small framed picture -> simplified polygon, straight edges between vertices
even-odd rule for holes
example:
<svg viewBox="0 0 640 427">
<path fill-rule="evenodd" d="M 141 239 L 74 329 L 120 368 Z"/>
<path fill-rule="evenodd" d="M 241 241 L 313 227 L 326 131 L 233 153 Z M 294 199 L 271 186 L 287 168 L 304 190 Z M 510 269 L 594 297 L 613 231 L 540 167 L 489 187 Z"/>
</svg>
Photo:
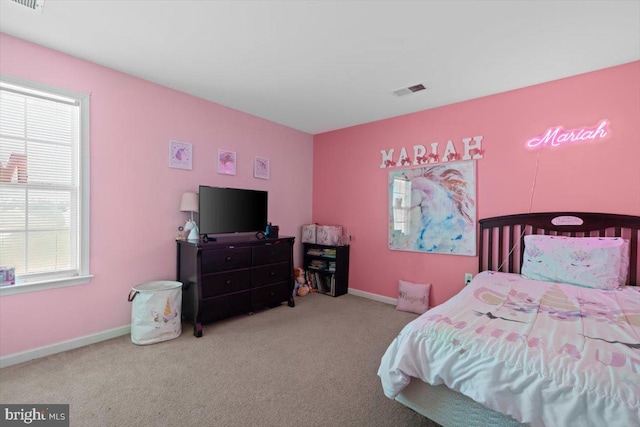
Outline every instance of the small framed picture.
<svg viewBox="0 0 640 427">
<path fill-rule="evenodd" d="M 169 143 L 169 167 L 174 168 L 192 170 L 192 144 L 185 142 L 170 140 Z"/>
<path fill-rule="evenodd" d="M 217 172 L 220 174 L 232 175 L 236 175 L 236 153 L 231 151 L 219 149 L 218 152 L 218 161 Z"/>
<path fill-rule="evenodd" d="M 254 177 L 262 179 L 269 179 L 269 160 L 270 159 L 256 156 L 254 166 Z"/>
</svg>

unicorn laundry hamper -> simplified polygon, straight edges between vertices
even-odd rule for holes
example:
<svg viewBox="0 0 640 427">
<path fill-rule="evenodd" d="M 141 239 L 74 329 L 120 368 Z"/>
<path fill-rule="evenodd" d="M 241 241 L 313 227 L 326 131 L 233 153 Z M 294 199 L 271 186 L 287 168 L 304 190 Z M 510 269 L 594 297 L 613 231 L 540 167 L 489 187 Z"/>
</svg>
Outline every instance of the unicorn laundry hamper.
<svg viewBox="0 0 640 427">
<path fill-rule="evenodd" d="M 134 286 L 129 294 L 128 301 L 132 302 L 131 335 L 131 341 L 135 344 L 142 345 L 151 344 L 176 338 L 181 334 L 182 283 L 173 281 L 151 281 Z"/>
</svg>

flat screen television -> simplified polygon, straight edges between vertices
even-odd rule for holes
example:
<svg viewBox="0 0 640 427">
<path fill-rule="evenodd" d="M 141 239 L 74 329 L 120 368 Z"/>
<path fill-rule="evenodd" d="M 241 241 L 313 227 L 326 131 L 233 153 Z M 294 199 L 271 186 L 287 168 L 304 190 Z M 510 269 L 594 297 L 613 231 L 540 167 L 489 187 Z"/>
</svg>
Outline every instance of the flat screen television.
<svg viewBox="0 0 640 427">
<path fill-rule="evenodd" d="M 232 188 L 223 188 L 199 185 L 199 231 L 201 235 L 264 231 L 267 225 L 268 193 L 264 191 Z"/>
</svg>

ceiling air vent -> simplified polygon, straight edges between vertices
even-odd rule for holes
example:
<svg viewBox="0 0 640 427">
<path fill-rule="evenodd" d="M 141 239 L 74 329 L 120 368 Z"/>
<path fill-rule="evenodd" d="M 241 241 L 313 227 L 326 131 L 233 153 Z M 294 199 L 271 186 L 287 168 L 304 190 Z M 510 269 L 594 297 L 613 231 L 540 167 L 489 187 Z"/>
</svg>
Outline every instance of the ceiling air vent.
<svg viewBox="0 0 640 427">
<path fill-rule="evenodd" d="M 424 85 L 420 83 L 409 87 L 393 91 L 392 92 L 394 95 L 399 97 L 412 94 L 427 89 Z"/>
<path fill-rule="evenodd" d="M 11 0 L 14 2 L 26 7 L 30 9 L 38 12 L 42 12 L 43 7 L 44 3 L 44 0 Z"/>
</svg>

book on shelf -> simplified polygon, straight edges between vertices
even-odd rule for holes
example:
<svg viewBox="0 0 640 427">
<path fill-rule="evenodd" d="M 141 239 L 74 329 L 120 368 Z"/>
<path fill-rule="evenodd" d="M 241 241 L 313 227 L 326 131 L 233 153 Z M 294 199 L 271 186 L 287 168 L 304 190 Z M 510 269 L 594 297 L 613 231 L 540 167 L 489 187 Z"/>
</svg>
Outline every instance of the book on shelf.
<svg viewBox="0 0 640 427">
<path fill-rule="evenodd" d="M 324 257 L 329 258 L 336 258 L 336 249 L 332 248 L 309 248 L 306 253 L 307 255 Z"/>
<path fill-rule="evenodd" d="M 312 273 L 308 270 L 306 270 L 305 273 L 305 278 L 307 283 L 311 288 L 315 288 L 314 284 L 313 286 Z"/>
<path fill-rule="evenodd" d="M 322 292 L 332 294 L 332 284 L 331 286 L 333 275 L 329 276 L 322 276 L 319 281 L 322 285 Z"/>
<path fill-rule="evenodd" d="M 333 274 L 328 275 L 319 273 L 319 272 L 308 270 L 305 273 L 305 275 L 307 282 L 311 288 L 315 289 L 319 292 L 328 294 L 335 295 L 335 275 Z"/>
<path fill-rule="evenodd" d="M 322 255 L 329 258 L 335 258 L 336 256 L 336 249 L 330 249 L 326 248 L 322 250 L 323 254 Z"/>
<path fill-rule="evenodd" d="M 309 265 L 309 268 L 316 270 L 323 270 L 327 269 L 328 265 L 326 261 L 320 260 L 312 260 Z"/>
</svg>

